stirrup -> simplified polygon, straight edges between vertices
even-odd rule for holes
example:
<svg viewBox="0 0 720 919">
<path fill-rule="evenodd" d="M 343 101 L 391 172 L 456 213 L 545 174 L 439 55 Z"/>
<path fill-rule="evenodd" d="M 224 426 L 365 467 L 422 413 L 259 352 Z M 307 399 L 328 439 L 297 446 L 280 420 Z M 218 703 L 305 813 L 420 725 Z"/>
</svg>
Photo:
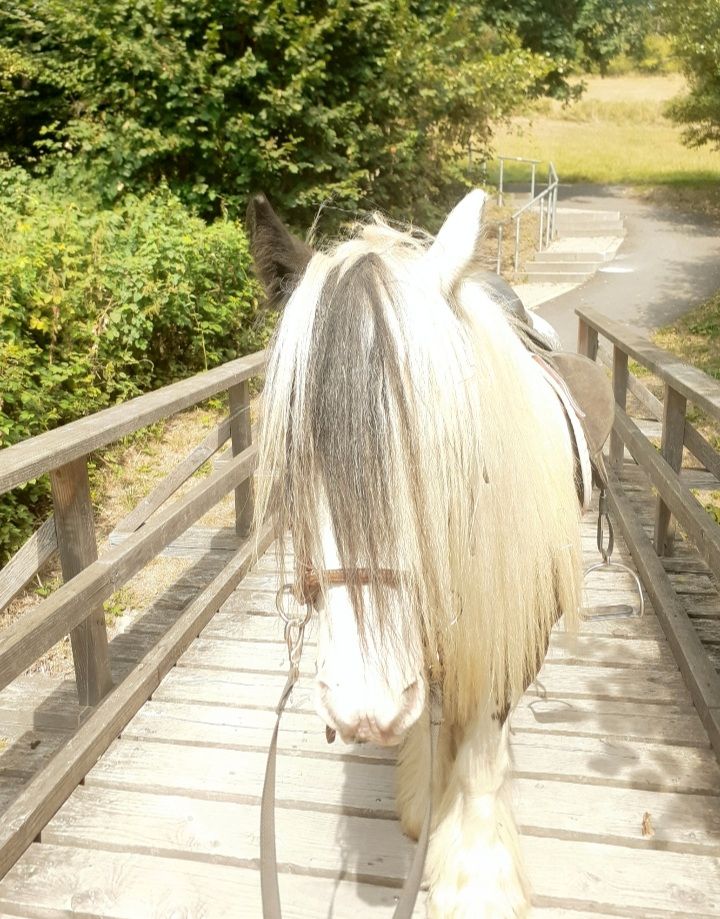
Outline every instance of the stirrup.
<svg viewBox="0 0 720 919">
<path fill-rule="evenodd" d="M 597 546 L 603 560 L 590 566 L 585 571 L 583 577 L 583 587 L 589 575 L 598 570 L 606 571 L 610 570 L 621 571 L 631 576 L 634 582 L 639 600 L 639 605 L 636 612 L 630 604 L 604 605 L 586 608 L 582 611 L 586 621 L 594 621 L 627 618 L 641 618 L 644 614 L 644 597 L 641 582 L 637 573 L 625 564 L 611 560 L 612 553 L 614 548 L 614 532 L 607 508 L 607 495 L 604 488 L 600 491 L 597 531 Z M 607 526 L 607 545 L 605 545 L 605 526 Z"/>
</svg>

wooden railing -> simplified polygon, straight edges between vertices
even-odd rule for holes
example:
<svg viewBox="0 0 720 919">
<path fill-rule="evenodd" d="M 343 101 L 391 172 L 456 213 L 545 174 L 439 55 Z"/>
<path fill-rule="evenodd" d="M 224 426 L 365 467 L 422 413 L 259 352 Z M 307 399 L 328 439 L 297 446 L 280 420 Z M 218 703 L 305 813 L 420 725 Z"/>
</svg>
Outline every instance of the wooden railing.
<svg viewBox="0 0 720 919">
<path fill-rule="evenodd" d="M 250 568 L 256 553 L 265 551 L 271 539 L 267 526 L 252 543 L 246 539 L 224 568 L 179 617 L 142 660 L 115 688 L 112 684 L 103 602 L 221 499 L 234 490 L 237 533 L 247 536 L 253 515 L 252 476 L 258 458 L 251 439 L 248 381 L 264 372 L 265 355 L 262 351 L 100 412 L 0 451 L 0 494 L 43 474 L 50 473 L 54 514 L 0 572 L 0 608 L 5 607 L 55 551 L 59 553 L 64 583 L 42 602 L 0 632 L 0 691 L 69 632 L 80 705 L 87 707 L 81 727 L 54 758 L 24 788 L 0 820 L 0 878 L 6 872 L 145 701 Z M 98 557 L 87 470 L 88 455 L 109 443 L 225 391 L 229 394 L 229 416 L 164 479 L 116 528 L 125 537 Z M 170 504 L 168 498 L 229 439 L 231 459 Z"/>
<path fill-rule="evenodd" d="M 700 503 L 681 478 L 684 448 L 694 455 L 720 489 L 720 455 L 685 415 L 689 402 L 715 421 L 720 422 L 720 383 L 656 346 L 634 328 L 612 320 L 591 309 L 579 309 L 578 350 L 593 359 L 599 359 L 611 369 L 616 405 L 615 419 L 609 448 L 610 502 L 644 584 L 652 600 L 685 679 L 715 749 L 720 756 L 720 679 L 678 597 L 660 558 L 672 554 L 676 520 L 716 578 L 720 578 L 720 527 Z M 621 484 L 625 448 L 644 471 L 657 493 L 652 540 L 641 525 Z M 662 425 L 659 452 L 626 411 L 629 392 L 642 405 L 643 409 Z M 661 401 L 629 370 L 629 358 L 642 365 L 663 382 L 664 395 Z M 599 349 L 599 335 L 612 345 L 611 358 Z"/>
</svg>

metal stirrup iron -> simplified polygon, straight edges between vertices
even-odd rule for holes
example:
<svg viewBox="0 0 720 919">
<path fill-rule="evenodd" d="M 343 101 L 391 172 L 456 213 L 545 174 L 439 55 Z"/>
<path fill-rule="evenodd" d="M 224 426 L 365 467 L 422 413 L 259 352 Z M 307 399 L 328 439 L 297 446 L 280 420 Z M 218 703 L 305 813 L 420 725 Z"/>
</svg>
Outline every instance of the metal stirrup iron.
<svg viewBox="0 0 720 919">
<path fill-rule="evenodd" d="M 601 562 L 593 564 L 584 571 L 584 582 L 590 574 L 596 571 L 606 571 L 610 570 L 621 571 L 629 575 L 633 580 L 639 599 L 639 606 L 636 613 L 629 604 L 606 605 L 594 607 L 587 611 L 585 618 L 592 621 L 626 618 L 641 618 L 644 614 L 644 597 L 641 583 L 637 573 L 625 564 L 611 560 L 615 542 L 613 525 L 608 512 L 608 500 L 606 487 L 600 489 L 598 508 L 597 537 L 597 548 L 602 558 Z M 605 538 L 605 531 L 607 527 L 607 544 Z"/>
</svg>

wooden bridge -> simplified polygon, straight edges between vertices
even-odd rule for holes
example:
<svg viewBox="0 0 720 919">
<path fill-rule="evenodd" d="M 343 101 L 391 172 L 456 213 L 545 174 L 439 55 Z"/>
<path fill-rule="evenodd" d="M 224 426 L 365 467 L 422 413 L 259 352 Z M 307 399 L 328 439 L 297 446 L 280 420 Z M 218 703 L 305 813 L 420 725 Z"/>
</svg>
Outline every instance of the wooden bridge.
<svg viewBox="0 0 720 919">
<path fill-rule="evenodd" d="M 51 477 L 54 514 L 0 574 L 0 607 L 7 604 L 56 550 L 66 583 L 0 634 L 0 917 L 104 917 L 108 919 L 260 917 L 258 874 L 259 797 L 275 702 L 285 678 L 286 652 L 273 603 L 278 578 L 270 536 L 263 534 L 258 561 L 246 540 L 256 453 L 251 442 L 249 380 L 262 374 L 265 356 L 258 353 L 17 445 L 0 452 L 0 494 L 46 472 Z M 619 537 L 615 557 L 636 566 L 647 592 L 645 617 L 587 620 L 573 639 L 556 630 L 544 668 L 512 717 L 516 811 L 534 893 L 534 919 L 720 917 L 720 684 L 716 668 L 720 661 L 720 530 L 690 489 L 720 489 L 720 457 L 688 417 L 686 403 L 720 422 L 720 384 L 653 347 L 630 329 L 587 311 L 580 315 L 579 348 L 611 365 L 618 412 L 610 449 L 611 509 Z M 296 918 L 390 916 L 413 851 L 394 818 L 392 751 L 369 746 L 328 746 L 311 701 L 311 647 L 281 732 L 278 772 L 278 850 L 285 915 Z M 90 452 L 226 390 L 230 415 L 117 527 L 115 544 L 98 559 L 86 469 Z M 192 569 L 125 632 L 108 643 L 101 603 L 167 546 L 193 554 Z M 60 680 L 25 671 L 66 633 L 71 633 L 75 679 Z M 589 604 L 634 603 L 631 584 L 620 572 L 608 572 L 593 579 Z M 234 490 L 237 527 L 210 531 L 193 527 L 208 509 Z M 180 497 L 175 492 L 229 439 L 228 457 Z M 628 358 L 649 369 L 664 386 L 663 401 L 629 371 Z M 586 562 L 596 562 L 594 516 L 582 522 Z"/>
</svg>

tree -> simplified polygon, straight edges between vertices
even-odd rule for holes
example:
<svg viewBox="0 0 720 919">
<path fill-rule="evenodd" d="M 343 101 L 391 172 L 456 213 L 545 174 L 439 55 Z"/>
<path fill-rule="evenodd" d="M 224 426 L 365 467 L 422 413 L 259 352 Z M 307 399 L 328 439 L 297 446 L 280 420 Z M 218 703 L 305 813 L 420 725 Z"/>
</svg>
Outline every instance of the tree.
<svg viewBox="0 0 720 919">
<path fill-rule="evenodd" d="M 488 7 L 488 16 L 495 25 L 516 32 L 527 49 L 535 53 L 545 55 L 550 63 L 545 83 L 546 90 L 557 95 L 567 95 L 569 91 L 567 77 L 574 69 L 593 67 L 603 72 L 612 58 L 636 45 L 646 27 L 647 14 L 650 7 L 650 0 L 548 0 L 499 0 Z"/>
<path fill-rule="evenodd" d="M 283 210 L 304 222 L 322 200 L 333 199 L 339 206 L 353 208 L 365 200 L 385 207 L 402 205 L 404 214 L 414 215 L 424 200 L 441 196 L 453 182 L 445 163 L 471 132 L 477 146 L 488 142 L 492 120 L 508 115 L 548 67 L 547 61 L 522 48 L 516 37 L 488 27 L 481 8 L 470 0 L 449 3 L 425 0 L 161 0 L 0 0 L 0 78 L 5 88 L 0 145 L 13 162 L 34 168 L 39 164 L 81 175 L 83 184 L 92 183 L 104 201 L 155 187 L 162 179 L 200 214 L 240 213 L 251 190 L 266 189 Z"/>
<path fill-rule="evenodd" d="M 673 101 L 669 109 L 671 116 L 680 123 L 685 125 L 684 140 L 690 146 L 710 144 L 720 150 L 720 3 L 716 0 L 665 0 L 661 8 L 668 34 L 672 37 L 675 51 L 688 82 L 688 93 Z"/>
</svg>

